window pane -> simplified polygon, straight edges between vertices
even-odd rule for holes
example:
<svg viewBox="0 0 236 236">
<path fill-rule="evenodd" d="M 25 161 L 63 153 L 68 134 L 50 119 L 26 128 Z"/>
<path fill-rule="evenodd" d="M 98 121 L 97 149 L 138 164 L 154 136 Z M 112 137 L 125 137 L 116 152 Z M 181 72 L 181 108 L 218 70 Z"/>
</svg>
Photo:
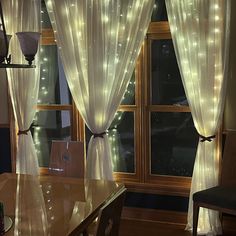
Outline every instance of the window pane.
<svg viewBox="0 0 236 236">
<path fill-rule="evenodd" d="M 172 42 L 169 38 L 165 40 L 153 40 L 152 43 L 151 53 L 152 77 L 151 82 L 152 80 L 152 104 L 171 105 L 175 104 L 182 105 L 187 105 L 187 101 L 182 83 L 180 74 Z"/>
<path fill-rule="evenodd" d="M 191 113 L 170 113 L 152 112 L 151 115 L 151 173 L 159 175 L 187 176 L 192 176 L 193 167 L 195 159 L 196 150 L 198 141 L 198 135 L 196 131 L 192 120 Z"/>
<path fill-rule="evenodd" d="M 46 5 L 44 1 L 45 0 L 41 0 L 41 13 L 42 21 L 41 19 L 42 27 L 43 28 L 52 28 L 52 27 L 49 16 L 47 10 Z"/>
<path fill-rule="evenodd" d="M 154 6 L 152 15 L 151 20 L 152 22 L 163 21 L 168 21 L 166 8 L 165 1 L 166 0 L 155 0 L 155 4 Z"/>
<path fill-rule="evenodd" d="M 116 172 L 123 172 L 134 173 L 135 171 L 135 163 L 134 158 L 135 154 L 134 147 L 134 113 L 132 112 L 124 112 L 118 111 L 116 114 L 115 118 L 112 123 L 109 130 L 109 138 L 111 146 L 111 150 L 113 159 L 113 170 Z"/>
<path fill-rule="evenodd" d="M 40 80 L 39 93 L 38 104 L 71 104 L 71 96 L 67 84 L 66 78 L 63 70 L 62 65 L 59 59 L 57 51 L 57 45 L 48 45 L 46 46 L 41 46 L 41 59 L 42 57 L 40 72 Z"/>
<path fill-rule="evenodd" d="M 51 140 L 71 140 L 70 131 L 71 127 L 70 116 L 70 111 L 49 111 L 37 111 L 31 130 L 33 137 L 37 154 L 39 161 L 39 165 L 42 167 L 48 167 L 49 163 L 50 154 L 51 146 Z"/>
<path fill-rule="evenodd" d="M 131 78 L 125 93 L 123 98 L 121 102 L 121 105 L 135 105 L 135 72 L 134 72 Z"/>
<path fill-rule="evenodd" d="M 125 112 L 117 111 L 115 118 L 110 127 L 108 132 L 111 149 L 112 156 L 113 160 L 113 171 L 118 172 L 135 173 L 135 162 L 134 157 L 135 153 L 134 148 L 134 112 Z M 88 148 L 89 141 L 92 134 L 86 126 L 86 147 Z"/>
</svg>

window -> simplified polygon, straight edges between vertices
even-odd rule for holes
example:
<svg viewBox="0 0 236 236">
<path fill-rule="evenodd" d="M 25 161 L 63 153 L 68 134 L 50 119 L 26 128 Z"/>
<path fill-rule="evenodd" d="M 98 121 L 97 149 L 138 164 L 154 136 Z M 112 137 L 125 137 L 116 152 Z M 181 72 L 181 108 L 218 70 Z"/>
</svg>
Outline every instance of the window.
<svg viewBox="0 0 236 236">
<path fill-rule="evenodd" d="M 116 180 L 124 181 L 131 190 L 154 193 L 159 192 L 174 195 L 188 196 L 198 138 L 198 136 L 194 127 L 190 111 L 184 91 L 173 47 L 164 0 L 156 0 L 149 29 L 129 85 L 114 120 L 109 129 L 109 138 L 112 150 L 114 176 Z M 49 160 L 50 145 L 52 139 L 64 139 L 83 140 L 87 144 L 92 134 L 85 126 L 76 110 L 66 83 L 65 77 L 57 51 L 53 33 L 44 3 L 42 3 L 43 26 L 42 61 L 38 111 L 34 123 L 33 132 L 41 166 L 47 168 Z"/>
<path fill-rule="evenodd" d="M 114 166 L 115 175 L 116 179 L 125 181 L 130 189 L 135 191 L 150 192 L 160 192 L 173 195 L 181 195 L 188 196 L 198 140 L 198 136 L 194 126 L 182 83 L 176 59 L 171 37 L 164 0 L 156 0 L 153 12 L 152 18 L 144 44 L 136 66 L 135 75 L 132 79 L 135 79 L 134 86 L 128 89 L 125 96 L 129 93 L 134 93 L 135 104 L 121 105 L 117 114 L 120 119 L 116 129 L 110 132 Z"/>
</svg>

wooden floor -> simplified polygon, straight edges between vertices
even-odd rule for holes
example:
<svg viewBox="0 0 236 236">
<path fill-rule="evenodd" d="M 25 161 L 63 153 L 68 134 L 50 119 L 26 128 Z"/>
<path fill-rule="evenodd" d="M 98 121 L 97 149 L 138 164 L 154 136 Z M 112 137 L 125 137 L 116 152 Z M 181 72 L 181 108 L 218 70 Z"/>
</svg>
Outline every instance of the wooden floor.
<svg viewBox="0 0 236 236">
<path fill-rule="evenodd" d="M 175 226 L 171 225 L 167 225 L 159 223 L 147 221 L 129 220 L 121 220 L 120 231 L 120 236 L 191 236 L 191 233 L 182 229 L 177 229 Z"/>
<path fill-rule="evenodd" d="M 178 229 L 176 226 L 172 225 L 167 225 L 159 223 L 147 221 L 131 220 L 126 219 L 122 219 L 121 222 L 120 228 L 120 232 L 119 236 L 191 236 L 191 233 L 182 229 Z M 235 236 L 236 234 L 227 232 L 222 236 Z"/>
</svg>

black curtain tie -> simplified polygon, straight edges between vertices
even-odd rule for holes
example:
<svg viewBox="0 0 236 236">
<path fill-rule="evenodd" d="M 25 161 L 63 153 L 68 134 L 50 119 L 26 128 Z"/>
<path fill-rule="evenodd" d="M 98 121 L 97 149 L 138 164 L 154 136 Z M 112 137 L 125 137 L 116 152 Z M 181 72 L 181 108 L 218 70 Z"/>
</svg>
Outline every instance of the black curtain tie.
<svg viewBox="0 0 236 236">
<path fill-rule="evenodd" d="M 106 133 L 107 132 L 104 132 L 100 133 L 93 133 L 94 138 L 99 138 L 97 137 L 101 138 L 104 138 L 104 136 Z"/>
<path fill-rule="evenodd" d="M 29 128 L 25 130 L 19 130 L 17 134 L 18 135 L 28 135 L 28 133 L 30 130 L 30 128 Z"/>
<path fill-rule="evenodd" d="M 205 142 L 206 141 L 210 142 L 217 136 L 215 135 L 209 136 L 205 137 L 205 136 L 199 134 L 200 140 L 201 138 L 200 142 Z"/>
</svg>

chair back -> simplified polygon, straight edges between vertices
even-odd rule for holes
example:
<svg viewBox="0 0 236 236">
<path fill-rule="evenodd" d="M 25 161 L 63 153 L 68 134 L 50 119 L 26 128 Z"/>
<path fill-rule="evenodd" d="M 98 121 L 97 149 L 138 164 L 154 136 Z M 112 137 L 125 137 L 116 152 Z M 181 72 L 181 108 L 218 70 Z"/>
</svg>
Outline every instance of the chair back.
<svg viewBox="0 0 236 236">
<path fill-rule="evenodd" d="M 84 146 L 83 142 L 75 141 L 61 141 L 53 140 L 52 143 L 50 157 L 49 170 L 49 174 L 52 175 L 67 177 L 71 177 L 84 178 L 85 161 L 84 152 Z"/>
<path fill-rule="evenodd" d="M 126 189 L 124 188 L 118 193 L 107 203 L 101 209 L 99 213 L 96 231 L 95 236 L 118 236 L 119 234 L 120 219 L 124 202 Z"/>
<path fill-rule="evenodd" d="M 236 186 L 236 131 L 228 131 L 226 135 L 226 138 L 224 147 L 222 164 L 221 181 L 221 185 L 226 186 Z"/>
</svg>

